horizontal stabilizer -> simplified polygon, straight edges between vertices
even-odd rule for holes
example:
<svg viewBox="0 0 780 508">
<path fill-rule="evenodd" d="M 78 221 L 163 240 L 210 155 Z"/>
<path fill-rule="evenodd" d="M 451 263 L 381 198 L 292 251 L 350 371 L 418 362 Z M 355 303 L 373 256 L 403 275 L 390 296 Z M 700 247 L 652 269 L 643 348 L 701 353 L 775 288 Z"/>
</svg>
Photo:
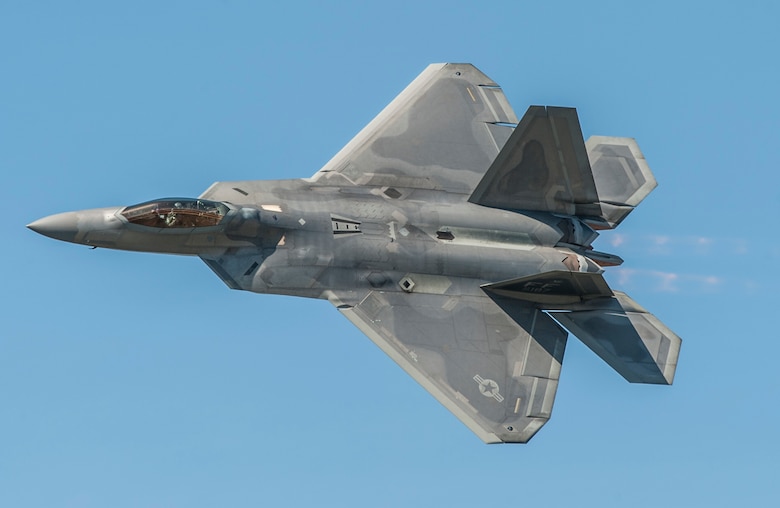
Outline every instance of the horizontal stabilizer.
<svg viewBox="0 0 780 508">
<path fill-rule="evenodd" d="M 613 296 L 612 292 L 601 274 L 592 272 L 577 272 L 559 270 L 485 285 L 481 287 L 501 296 L 544 304 L 569 304 L 592 298 Z"/>
<path fill-rule="evenodd" d="M 597 299 L 566 307 L 572 309 L 565 311 L 549 311 L 550 315 L 577 337 L 628 381 L 633 383 L 672 384 L 676 368 L 681 343 L 681 339 L 654 316 L 641 307 L 623 292 L 615 292 L 615 296 L 611 298 Z"/>
<path fill-rule="evenodd" d="M 612 227 L 616 226 L 658 185 L 636 141 L 632 138 L 592 136 L 585 142 L 600 203 L 602 218 Z"/>
</svg>

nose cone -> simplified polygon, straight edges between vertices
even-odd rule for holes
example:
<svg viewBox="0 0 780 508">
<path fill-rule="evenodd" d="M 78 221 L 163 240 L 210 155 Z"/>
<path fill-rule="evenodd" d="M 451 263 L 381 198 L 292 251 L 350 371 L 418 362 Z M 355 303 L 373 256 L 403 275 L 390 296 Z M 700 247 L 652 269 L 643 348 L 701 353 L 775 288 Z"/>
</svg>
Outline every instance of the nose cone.
<svg viewBox="0 0 780 508">
<path fill-rule="evenodd" d="M 51 238 L 69 242 L 74 242 L 78 231 L 78 212 L 66 212 L 45 217 L 35 221 L 27 225 L 28 228 L 38 233 Z"/>
<path fill-rule="evenodd" d="M 110 247 L 121 233 L 123 223 L 117 216 L 118 208 L 101 208 L 62 213 L 42 218 L 26 226 L 36 232 L 45 236 L 59 240 L 85 245 Z"/>
</svg>

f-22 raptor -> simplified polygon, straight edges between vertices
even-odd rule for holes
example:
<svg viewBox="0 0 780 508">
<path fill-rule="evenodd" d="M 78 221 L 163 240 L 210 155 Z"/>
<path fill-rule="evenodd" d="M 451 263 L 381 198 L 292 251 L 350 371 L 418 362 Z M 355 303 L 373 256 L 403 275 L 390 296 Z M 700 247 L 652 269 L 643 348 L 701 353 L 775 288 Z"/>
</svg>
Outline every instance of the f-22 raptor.
<svg viewBox="0 0 780 508">
<path fill-rule="evenodd" d="M 657 184 L 636 142 L 630 138 L 592 136 L 585 143 L 575 108 L 531 106 L 519 122 L 499 85 L 470 64 L 431 64 L 367 126 L 310 179 L 216 182 L 197 198 L 163 198 L 135 205 L 62 213 L 37 220 L 27 227 L 52 238 L 95 247 L 199 256 L 231 289 L 326 299 L 486 443 L 525 443 L 550 419 L 569 330 L 629 382 L 672 384 L 681 342 L 678 336 L 624 293 L 612 290 L 603 277 L 604 267 L 622 264 L 620 257 L 592 249 L 599 230 L 616 228 Z"/>
</svg>

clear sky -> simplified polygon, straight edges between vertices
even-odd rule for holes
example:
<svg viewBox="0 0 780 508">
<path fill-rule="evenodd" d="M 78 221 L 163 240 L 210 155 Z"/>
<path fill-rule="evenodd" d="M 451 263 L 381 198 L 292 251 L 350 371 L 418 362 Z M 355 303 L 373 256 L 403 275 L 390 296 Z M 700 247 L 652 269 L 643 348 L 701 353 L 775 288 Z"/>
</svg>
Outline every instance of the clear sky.
<svg viewBox="0 0 780 508">
<path fill-rule="evenodd" d="M 540 2 L 512 1 L 272 2 L 224 1 L 46 2 L 0 1 L 0 170 L 3 175 L 0 331 L 0 507 L 421 506 L 770 506 L 780 494 L 779 334 L 777 328 L 780 193 L 779 10 L 777 2 Z M 577 106 L 584 133 L 636 137 L 660 185 L 617 231 L 603 234 L 595 246 L 627 260 L 607 277 L 684 338 L 673 387 L 630 385 L 576 339 L 570 338 L 552 419 L 528 445 L 486 446 L 326 302 L 230 291 L 199 259 L 90 249 L 43 238 L 24 227 L 39 217 L 68 210 L 130 204 L 168 195 L 197 196 L 214 181 L 308 177 L 322 166 L 430 62 L 471 62 L 500 84 L 519 115 L 531 104 Z"/>
</svg>

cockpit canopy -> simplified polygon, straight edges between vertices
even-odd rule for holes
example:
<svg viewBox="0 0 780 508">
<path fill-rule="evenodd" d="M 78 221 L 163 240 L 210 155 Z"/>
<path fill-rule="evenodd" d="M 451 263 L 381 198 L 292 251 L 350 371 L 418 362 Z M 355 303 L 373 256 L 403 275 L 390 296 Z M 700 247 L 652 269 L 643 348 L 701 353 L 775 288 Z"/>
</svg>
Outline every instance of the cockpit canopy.
<svg viewBox="0 0 780 508">
<path fill-rule="evenodd" d="M 222 203 L 208 200 L 187 198 L 164 198 L 126 207 L 121 213 L 130 223 L 157 228 L 188 228 L 214 226 L 220 223 L 228 211 L 228 207 Z"/>
</svg>

